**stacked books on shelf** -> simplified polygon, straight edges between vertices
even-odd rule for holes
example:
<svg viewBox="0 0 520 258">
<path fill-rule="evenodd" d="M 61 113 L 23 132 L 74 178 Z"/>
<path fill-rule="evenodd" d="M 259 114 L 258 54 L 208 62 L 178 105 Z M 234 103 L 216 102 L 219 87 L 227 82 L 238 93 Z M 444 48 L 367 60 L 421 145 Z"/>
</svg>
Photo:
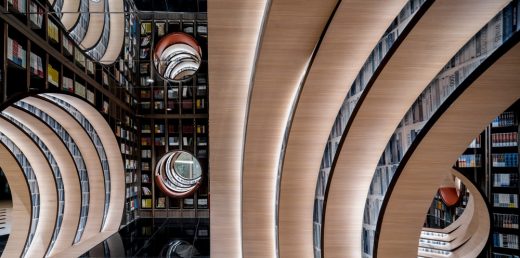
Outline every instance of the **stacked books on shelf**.
<svg viewBox="0 0 520 258">
<path fill-rule="evenodd" d="M 493 186 L 496 187 L 517 187 L 518 185 L 518 174 L 510 173 L 497 173 L 493 174 Z"/>
<path fill-rule="evenodd" d="M 479 154 L 464 154 L 466 155 L 461 155 L 458 159 L 457 163 L 459 168 L 464 168 L 481 167 L 481 155 Z"/>
<path fill-rule="evenodd" d="M 8 0 L 8 3 L 12 6 L 14 10 L 24 15 L 26 14 L 26 0 Z M 10 9 L 11 11 L 11 8 Z"/>
<path fill-rule="evenodd" d="M 505 112 L 503 113 L 492 121 L 492 127 L 504 127 L 516 125 L 515 120 L 514 112 Z"/>
<path fill-rule="evenodd" d="M 62 44 L 64 51 L 67 55 L 71 55 L 73 54 L 74 46 L 71 40 L 70 41 L 64 33 L 62 36 Z"/>
<path fill-rule="evenodd" d="M 518 194 L 498 193 L 494 193 L 493 196 L 493 205 L 494 207 L 507 208 L 518 208 Z"/>
<path fill-rule="evenodd" d="M 74 84 L 74 92 L 75 94 L 80 96 L 84 98 L 86 97 L 86 90 L 85 86 L 77 81 L 75 81 Z"/>
<path fill-rule="evenodd" d="M 519 215 L 515 214 L 510 214 L 494 213 L 493 216 L 494 226 L 500 228 L 520 229 L 519 228 Z"/>
<path fill-rule="evenodd" d="M 31 2 L 29 6 L 30 20 L 33 26 L 34 26 L 39 29 L 43 28 L 42 27 L 43 21 L 43 9 L 35 3 L 33 2 Z"/>
<path fill-rule="evenodd" d="M 518 146 L 518 133 L 516 132 L 509 132 L 507 133 L 495 133 L 491 135 L 492 145 L 492 147 L 513 147 Z"/>
<path fill-rule="evenodd" d="M 74 92 L 74 87 L 73 80 L 70 78 L 63 76 L 63 82 L 62 87 L 64 91 L 71 92 L 71 93 Z"/>
<path fill-rule="evenodd" d="M 518 167 L 518 153 L 493 153 L 492 156 L 492 163 L 493 167 Z"/>
<path fill-rule="evenodd" d="M 30 70 L 31 74 L 37 77 L 42 78 L 44 77 L 43 66 L 41 57 L 31 52 L 30 55 Z"/>
<path fill-rule="evenodd" d="M 58 27 L 52 20 L 48 19 L 47 28 L 47 33 L 50 40 L 55 43 L 59 43 L 59 31 Z"/>
<path fill-rule="evenodd" d="M 56 86 L 57 88 L 59 85 L 59 74 L 58 70 L 53 68 L 51 64 L 48 64 L 47 67 L 47 71 L 48 77 L 47 81 L 52 85 Z"/>
<path fill-rule="evenodd" d="M 493 246 L 502 248 L 515 249 L 519 249 L 519 237 L 518 235 L 510 234 L 499 233 L 495 232 L 493 235 Z"/>
<path fill-rule="evenodd" d="M 26 68 L 26 50 L 17 41 L 10 38 L 8 38 L 7 41 L 7 58 L 14 63 L 24 68 Z"/>
</svg>

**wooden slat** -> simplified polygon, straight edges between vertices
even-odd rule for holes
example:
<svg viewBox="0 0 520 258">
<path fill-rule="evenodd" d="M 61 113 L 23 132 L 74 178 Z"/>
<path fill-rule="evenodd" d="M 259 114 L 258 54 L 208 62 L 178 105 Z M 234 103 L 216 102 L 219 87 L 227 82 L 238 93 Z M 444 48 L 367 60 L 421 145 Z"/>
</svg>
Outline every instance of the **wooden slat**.
<svg viewBox="0 0 520 258">
<path fill-rule="evenodd" d="M 408 109 L 428 84 L 456 52 L 483 26 L 510 1 L 462 0 L 458 1 L 438 0 L 433 3 L 399 46 L 372 85 L 367 86 L 364 99 L 360 100 L 358 112 L 351 117 L 344 141 L 339 150 L 339 154 L 330 183 L 326 205 L 324 224 L 324 257 L 361 257 L 361 241 L 364 206 L 370 184 L 379 159 L 390 137 Z M 412 245 L 416 248 L 417 242 Z"/>
<path fill-rule="evenodd" d="M 438 171 L 449 171 L 459 155 L 463 152 L 474 137 L 497 116 L 520 97 L 520 44 L 516 44 L 513 48 L 498 60 L 479 77 L 453 102 L 433 125 L 426 129 L 427 133 L 414 150 L 413 153 L 404 165 L 396 184 L 389 198 L 382 222 L 379 240 L 378 257 L 408 257 L 416 254 L 416 249 L 410 247 L 409 244 L 417 241 L 418 232 L 420 232 L 425 215 L 437 188 L 442 180 L 442 174 Z M 474 250 L 465 254 L 476 257 L 487 241 L 478 241 L 473 246 L 463 245 L 466 251 Z M 489 219 L 486 224 L 483 220 L 480 227 L 489 228 Z M 479 237 L 484 238 L 488 235 L 484 231 Z"/>
<path fill-rule="evenodd" d="M 30 191 L 22 169 L 17 162 L 15 158 L 7 148 L 0 141 L 0 167 L 4 173 L 7 179 L 11 193 L 13 206 L 11 213 L 11 231 L 6 245 L 1 256 L 6 258 L 13 257 L 20 257 L 23 252 L 30 229 L 31 221 L 31 211 L 32 207 L 31 200 Z"/>
<path fill-rule="evenodd" d="M 208 2 L 208 28 L 211 39 L 208 43 L 209 64 L 209 82 L 213 90 L 209 90 L 209 100 L 211 104 L 209 121 L 210 161 L 211 210 L 210 225 L 211 236 L 210 241 L 212 257 L 242 257 L 241 200 L 241 180 L 243 145 L 243 140 L 248 92 L 252 73 L 258 37 L 267 0 L 213 0 Z"/>
<path fill-rule="evenodd" d="M 304 2 L 296 0 L 281 0 L 272 2 L 267 15 L 252 83 L 247 121 L 242 178 L 243 189 L 242 194 L 242 217 L 243 251 L 245 257 L 277 257 L 276 250 L 275 208 L 277 176 L 281 147 L 287 121 L 296 93 L 305 74 L 314 49 L 337 3 L 337 0 L 308 1 Z M 295 250 L 302 250 L 301 246 L 293 246 Z M 293 256 L 301 257 L 297 253 L 291 252 Z M 312 255 L 312 246 L 310 251 L 307 255 Z"/>
<path fill-rule="evenodd" d="M 49 163 L 44 155 L 37 145 L 33 142 L 31 138 L 18 127 L 9 122 L 4 118 L 0 118 L 0 131 L 8 137 L 20 150 L 24 154 L 32 168 L 38 184 L 40 202 L 39 211 L 38 222 L 33 238 L 25 255 L 28 257 L 44 257 L 51 241 L 55 226 L 57 214 L 57 194 L 56 185 L 54 180 L 54 176 Z M 13 229 L 17 226 L 14 224 Z"/>
<path fill-rule="evenodd" d="M 323 39 L 302 89 L 294 115 L 286 149 L 280 186 L 279 215 L 279 234 L 280 256 L 313 257 L 313 215 L 315 192 L 320 165 L 328 138 L 338 112 L 355 78 L 376 44 L 407 1 L 403 0 L 386 1 L 383 5 L 380 1 L 372 0 L 343 0 L 337 10 Z"/>
<path fill-rule="evenodd" d="M 81 200 L 81 190 L 79 181 L 78 172 L 73 159 L 67 148 L 58 136 L 45 124 L 38 118 L 18 108 L 10 107 L 2 111 L 11 116 L 26 126 L 40 138 L 52 154 L 60 170 L 64 186 L 65 202 L 64 207 L 63 218 L 59 233 L 55 243 L 49 254 L 51 256 L 68 248 L 72 245 L 78 226 L 80 216 Z"/>
</svg>

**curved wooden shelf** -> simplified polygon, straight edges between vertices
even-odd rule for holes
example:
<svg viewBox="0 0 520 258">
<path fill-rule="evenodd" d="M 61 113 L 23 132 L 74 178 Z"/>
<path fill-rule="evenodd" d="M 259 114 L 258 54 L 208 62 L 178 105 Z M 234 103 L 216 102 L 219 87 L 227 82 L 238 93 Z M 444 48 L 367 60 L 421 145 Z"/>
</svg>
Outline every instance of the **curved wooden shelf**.
<svg viewBox="0 0 520 258">
<path fill-rule="evenodd" d="M 424 218 L 432 197 L 441 181 L 443 174 L 437 171 L 449 171 L 457 157 L 463 152 L 474 137 L 494 118 L 520 97 L 520 76 L 520 45 L 517 34 L 515 40 L 507 42 L 491 56 L 499 59 L 483 72 L 477 79 L 475 74 L 466 85 L 461 85 L 439 110 L 445 110 L 442 114 L 438 113 L 421 131 L 417 144 L 411 147 L 396 173 L 398 177 L 394 187 L 389 193 L 387 205 L 383 212 L 377 249 L 377 257 L 407 257 L 417 255 L 417 250 L 413 246 L 421 229 Z M 468 242 L 459 248 L 461 253 L 473 257 L 477 255 L 486 243 L 481 239 L 489 234 L 483 228 L 489 229 L 489 214 L 485 213 L 479 221 L 478 227 Z M 495 60 L 488 60 L 486 64 L 490 63 Z M 508 52 L 506 49 L 514 45 Z"/>
<path fill-rule="evenodd" d="M 97 2 L 90 0 L 89 3 L 89 12 L 90 17 L 88 26 L 86 34 L 80 44 L 83 49 L 89 49 L 95 46 L 100 39 L 102 35 L 104 29 L 105 13 L 105 9 L 106 7 L 104 3 L 105 0 L 101 0 Z"/>
<path fill-rule="evenodd" d="M 103 56 L 99 62 L 103 64 L 110 64 L 114 63 L 119 56 L 124 42 L 125 25 L 124 14 L 124 0 L 109 0 L 108 6 L 108 10 L 107 10 L 110 14 L 110 25 L 109 42 L 107 46 L 107 49 Z"/>
<path fill-rule="evenodd" d="M 62 224 L 54 245 L 48 254 L 51 256 L 69 248 L 72 244 L 78 228 L 81 204 L 81 194 L 80 183 L 76 166 L 70 153 L 61 140 L 49 127 L 38 118 L 19 108 L 10 107 L 2 111 L 25 125 L 38 136 L 47 147 L 55 159 L 60 169 L 64 187 L 65 200 Z"/>
<path fill-rule="evenodd" d="M 82 155 L 87 170 L 89 185 L 89 207 L 87 221 L 81 239 L 76 245 L 81 245 L 87 239 L 92 238 L 96 238 L 100 232 L 103 216 L 105 199 L 104 178 L 101 163 L 96 148 L 83 128 L 71 115 L 59 107 L 49 102 L 39 98 L 32 97 L 28 97 L 22 100 L 34 106 L 46 113 L 59 123 L 69 134 L 71 138 L 75 141 Z"/>
<path fill-rule="evenodd" d="M 281 148 L 287 122 L 297 91 L 306 73 L 316 45 L 337 3 L 337 0 L 308 1 L 288 0 L 272 1 L 264 23 L 262 39 L 259 46 L 258 54 L 250 88 L 249 106 L 246 123 L 242 178 L 243 189 L 248 189 L 242 192 L 242 241 L 243 255 L 247 257 L 277 257 L 276 250 L 276 231 L 275 210 L 278 169 Z M 294 250 L 300 250 L 301 246 L 295 248 Z M 298 257 L 297 252 L 291 254 Z"/>
<path fill-rule="evenodd" d="M 124 210 L 125 197 L 125 172 L 123 160 L 121 155 L 114 155 L 114 153 L 120 154 L 119 145 L 115 136 L 105 119 L 93 106 L 86 102 L 73 96 L 62 94 L 45 94 L 58 98 L 67 102 L 79 111 L 90 123 L 96 131 L 102 143 L 104 149 L 107 155 L 107 159 L 110 170 L 110 202 L 104 226 L 102 230 L 111 233 L 118 232 Z M 112 132 L 110 133 L 103 133 L 105 132 Z"/>
<path fill-rule="evenodd" d="M 358 73 L 376 44 L 407 1 L 400 0 L 386 1 L 384 5 L 377 1 L 350 1 L 343 0 L 339 5 L 321 42 L 303 85 L 294 113 L 286 148 L 279 190 L 279 244 L 280 256 L 313 257 L 313 217 L 314 201 L 318 174 L 326 143 L 338 112 L 349 90 Z"/>
<path fill-rule="evenodd" d="M 209 98 L 211 105 L 209 112 L 209 143 L 211 154 L 209 158 L 210 169 L 211 201 L 210 231 L 212 235 L 210 241 L 212 257 L 242 257 L 241 198 L 241 183 L 242 161 L 246 111 L 248 96 L 249 86 L 253 69 L 257 44 L 261 30 L 262 21 L 267 0 L 250 0 L 246 1 L 228 0 L 208 1 L 208 30 L 211 34 L 211 39 L 208 43 L 208 75 L 211 86 L 218 90 L 210 91 Z"/>
<path fill-rule="evenodd" d="M 64 0 L 63 2 L 62 11 L 63 15 L 62 16 L 61 21 L 64 26 L 66 30 L 71 30 L 75 26 L 78 21 L 79 17 L 80 2 L 85 0 Z"/>
<path fill-rule="evenodd" d="M 510 1 L 463 0 L 455 2 L 447 0 L 438 0 L 433 3 L 398 46 L 373 83 L 366 88 L 348 124 L 340 145 L 336 160 L 331 171 L 330 185 L 327 192 L 324 225 L 324 245 L 323 252 L 325 257 L 360 257 L 362 252 L 361 241 L 363 217 L 365 202 L 369 187 L 380 156 L 392 134 L 406 112 L 427 85 L 458 50 L 483 26 Z M 417 241 L 411 245 L 417 248 Z"/>
<path fill-rule="evenodd" d="M 11 231 L 6 245 L 2 253 L 2 257 L 20 257 L 23 252 L 28 235 L 30 230 L 32 205 L 30 191 L 22 169 L 17 161 L 10 151 L 0 141 L 0 166 L 6 177 L 11 191 L 13 207 L 11 213 L 11 223 L 16 226 L 11 227 Z"/>
<path fill-rule="evenodd" d="M 8 121 L 4 118 L 0 118 L 0 131 L 16 144 L 16 145 L 25 156 L 33 169 L 38 184 L 40 203 L 38 221 L 33 239 L 29 245 L 27 250 L 24 256 L 31 257 L 44 257 L 50 244 L 56 223 L 58 201 L 56 185 L 54 180 L 54 176 L 49 163 L 43 153 L 30 137 L 26 134 L 17 126 Z M 18 225 L 13 225 L 14 229 Z"/>
</svg>

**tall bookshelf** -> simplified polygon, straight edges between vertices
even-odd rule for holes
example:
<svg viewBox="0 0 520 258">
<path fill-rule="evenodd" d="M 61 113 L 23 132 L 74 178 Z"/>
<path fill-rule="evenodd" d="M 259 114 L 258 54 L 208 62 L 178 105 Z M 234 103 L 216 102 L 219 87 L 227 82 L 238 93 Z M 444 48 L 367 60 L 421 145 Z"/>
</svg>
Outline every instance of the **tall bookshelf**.
<svg viewBox="0 0 520 258">
<path fill-rule="evenodd" d="M 138 70 L 139 84 L 137 91 L 140 106 L 139 110 L 140 158 L 140 194 L 141 206 L 140 213 L 142 217 L 209 217 L 208 154 L 208 90 L 207 67 L 207 17 L 205 13 L 178 13 L 140 12 L 139 64 Z M 162 37 L 173 32 L 184 32 L 194 37 L 200 45 L 202 50 L 202 63 L 196 74 L 191 78 L 182 82 L 169 82 L 164 80 L 155 72 L 151 55 L 155 44 Z M 154 173 L 156 163 L 163 154 L 174 150 L 182 150 L 192 153 L 199 161 L 203 170 L 203 178 L 201 187 L 196 191 L 194 195 L 183 198 L 169 198 L 155 186 Z"/>
<path fill-rule="evenodd" d="M 135 109 L 137 105 L 137 101 L 133 88 L 135 79 L 134 75 L 136 70 L 134 63 L 128 56 L 135 55 L 136 50 L 132 51 L 130 47 L 123 52 L 125 59 L 112 65 L 101 65 L 95 62 L 82 50 L 75 44 L 70 35 L 62 26 L 52 7 L 46 0 L 0 0 L 0 27 L 3 37 L 0 41 L 0 47 L 3 53 L 0 58 L 0 102 L 4 104 L 30 92 L 39 91 L 68 92 L 86 100 L 104 115 L 117 137 L 124 159 L 127 196 L 124 216 L 122 220 L 122 225 L 126 225 L 134 220 L 137 216 L 138 205 L 137 184 L 137 165 L 138 161 L 137 126 L 135 118 Z M 138 36 L 135 32 L 137 17 L 133 17 L 134 33 L 132 34 L 131 26 L 127 26 L 125 42 L 129 42 Z M 135 12 L 131 11 L 127 15 L 126 23 L 130 25 L 131 15 Z M 130 5 L 126 5 L 127 10 L 136 8 Z"/>
</svg>

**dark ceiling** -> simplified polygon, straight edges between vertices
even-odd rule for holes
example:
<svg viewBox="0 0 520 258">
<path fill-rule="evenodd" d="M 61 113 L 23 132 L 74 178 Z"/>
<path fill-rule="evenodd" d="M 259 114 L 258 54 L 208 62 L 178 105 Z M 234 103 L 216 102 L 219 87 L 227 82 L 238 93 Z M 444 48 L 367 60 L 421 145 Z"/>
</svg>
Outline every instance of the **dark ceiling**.
<svg viewBox="0 0 520 258">
<path fill-rule="evenodd" d="M 139 10 L 144 11 L 158 11 L 181 12 L 207 12 L 207 0 L 134 0 L 136 6 Z"/>
</svg>

